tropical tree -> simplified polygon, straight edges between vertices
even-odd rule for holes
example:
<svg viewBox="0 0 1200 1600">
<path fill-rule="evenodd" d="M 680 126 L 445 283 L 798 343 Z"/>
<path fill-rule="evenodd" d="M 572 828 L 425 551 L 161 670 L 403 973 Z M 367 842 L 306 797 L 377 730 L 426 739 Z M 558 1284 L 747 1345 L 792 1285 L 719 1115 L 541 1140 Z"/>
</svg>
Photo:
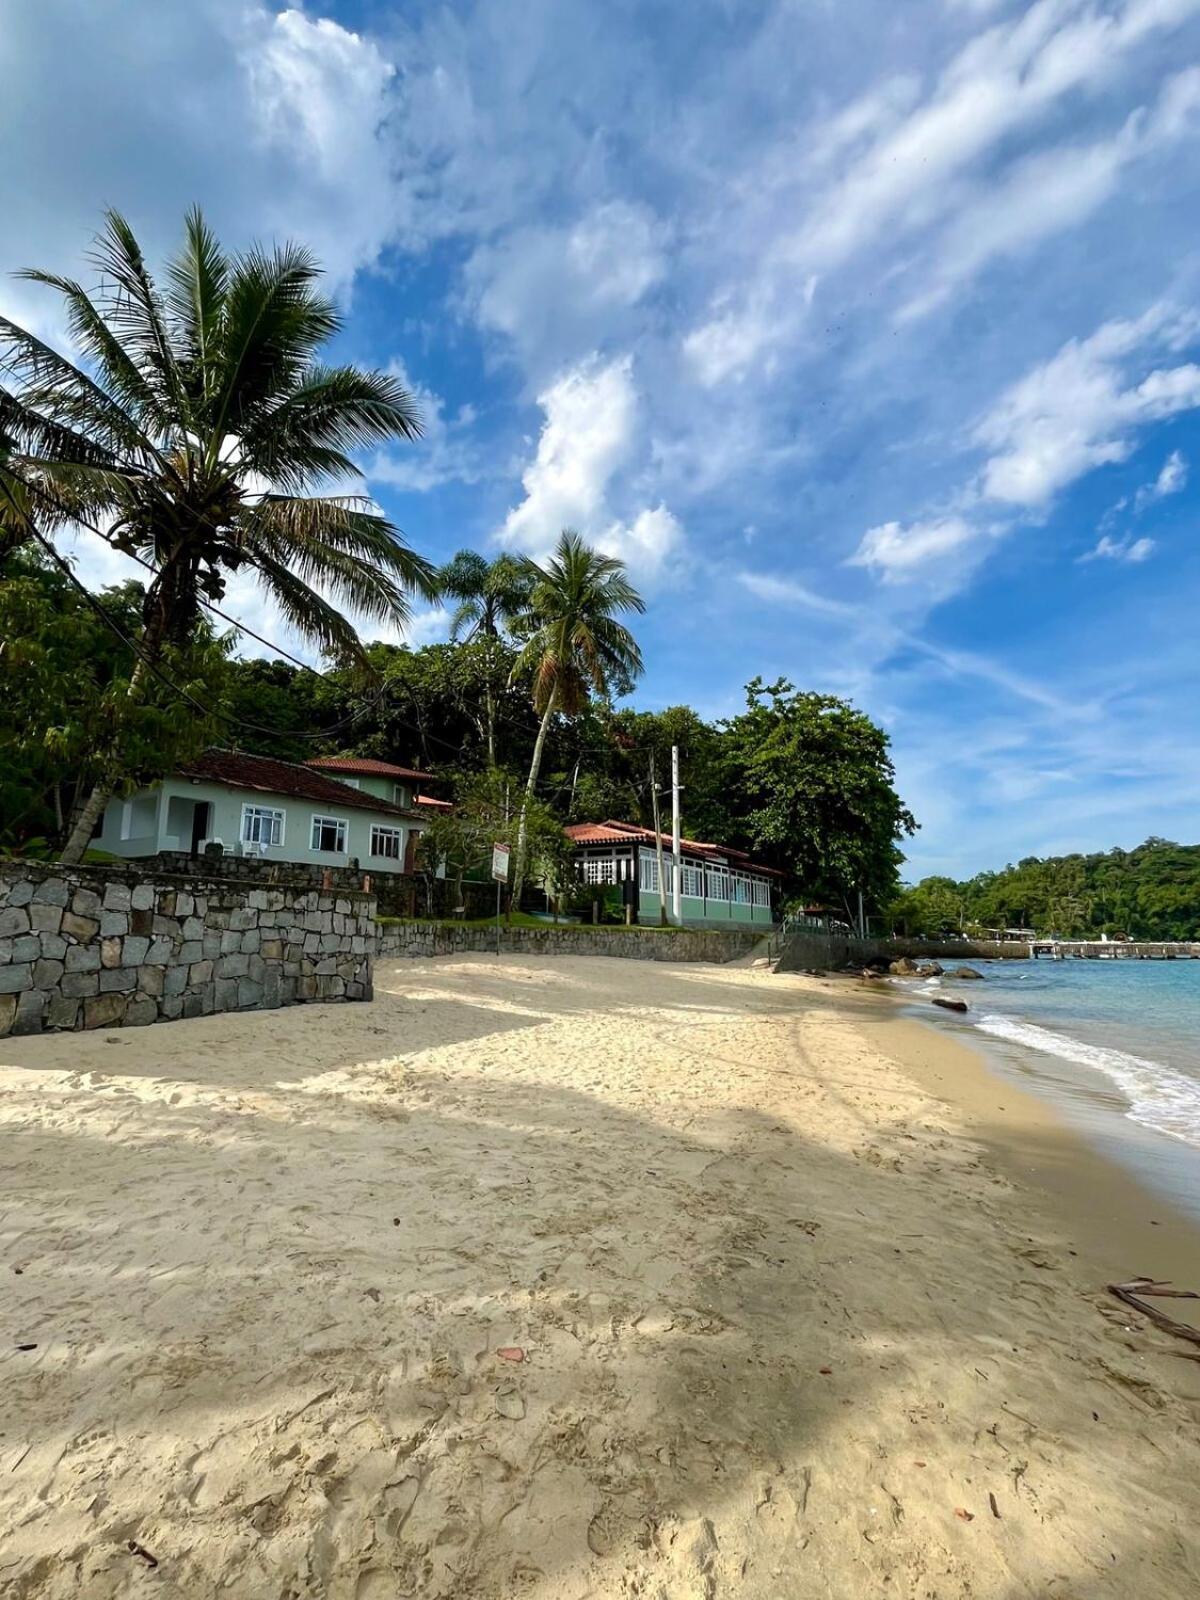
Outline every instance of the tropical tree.
<svg viewBox="0 0 1200 1600">
<path fill-rule="evenodd" d="M 573 718 L 589 704 L 590 697 L 629 692 L 642 669 L 641 652 L 631 632 L 616 618 L 623 612 L 645 612 L 644 600 L 628 579 L 624 562 L 595 552 L 572 530 L 563 530 L 553 557 L 543 567 L 527 559 L 523 566 L 531 584 L 527 611 L 516 627 L 524 642 L 511 676 L 531 679 L 533 704 L 540 718 L 518 823 L 511 904 L 519 905 L 527 864 L 529 806 L 535 795 L 550 720 L 556 712 Z"/>
<path fill-rule="evenodd" d="M 496 765 L 496 703 L 498 683 L 505 662 L 501 640 L 523 614 L 529 602 L 531 580 L 520 559 L 504 554 L 490 561 L 475 551 L 463 548 L 440 570 L 439 577 L 442 593 L 458 601 L 451 620 L 450 638 L 454 644 L 476 642 L 485 660 L 484 684 L 487 757 L 489 768 Z"/>
<path fill-rule="evenodd" d="M 337 491 L 358 472 L 348 452 L 421 432 L 414 399 L 394 377 L 352 367 L 322 365 L 317 353 L 341 326 L 336 305 L 319 290 L 320 271 L 312 254 L 296 243 L 227 255 L 196 209 L 186 218 L 184 242 L 159 287 L 126 220 L 110 211 L 90 256 L 98 278 L 91 294 L 70 278 L 36 271 L 24 275 L 61 294 L 79 366 L 12 321 L 0 317 L 0 368 L 6 429 L 14 440 L 17 466 L 47 500 L 91 504 L 89 526 L 151 569 L 127 694 L 131 707 L 142 699 L 168 648 L 185 641 L 205 602 L 222 598 L 228 574 L 249 568 L 288 624 L 330 656 L 361 655 L 358 636 L 339 606 L 374 620 L 402 624 L 408 614 L 407 590 L 435 593 L 436 575 L 362 495 Z M 74 821 L 61 859 L 79 861 L 107 800 L 123 777 L 123 759 L 118 739 Z"/>
</svg>

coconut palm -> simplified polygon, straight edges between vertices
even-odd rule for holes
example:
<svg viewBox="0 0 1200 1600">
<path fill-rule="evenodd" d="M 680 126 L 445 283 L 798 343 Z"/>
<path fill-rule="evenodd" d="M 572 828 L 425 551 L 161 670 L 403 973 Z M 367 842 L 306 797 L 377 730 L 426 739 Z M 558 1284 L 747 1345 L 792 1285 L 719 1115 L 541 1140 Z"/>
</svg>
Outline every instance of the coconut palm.
<svg viewBox="0 0 1200 1600">
<path fill-rule="evenodd" d="M 489 561 L 475 551 L 463 549 L 439 570 L 439 582 L 442 593 L 458 601 L 451 620 L 450 635 L 452 642 L 481 641 L 487 653 L 484 675 L 487 755 L 489 767 L 495 767 L 496 673 L 499 640 L 525 612 L 532 583 L 522 561 L 506 554 Z"/>
<path fill-rule="evenodd" d="M 512 903 L 518 906 L 526 871 L 526 810 L 538 782 L 549 723 L 556 712 L 573 717 L 583 710 L 592 696 L 628 691 L 642 670 L 641 652 L 631 632 L 615 618 L 622 612 L 645 612 L 643 599 L 627 578 L 624 562 L 595 552 L 572 530 L 563 530 L 553 557 L 542 567 L 527 559 L 522 565 L 532 585 L 527 610 L 516 626 L 524 640 L 512 677 L 531 677 L 534 706 L 540 717 L 518 829 Z"/>
<path fill-rule="evenodd" d="M 61 294 L 79 366 L 9 319 L 0 318 L 0 374 L 7 427 L 17 444 L 20 472 L 52 503 L 91 502 L 97 531 L 152 568 L 128 693 L 136 703 L 167 646 L 185 639 L 204 602 L 221 598 L 228 574 L 249 568 L 288 624 L 329 656 L 362 656 L 357 633 L 340 608 L 380 622 L 403 623 L 408 614 L 406 591 L 436 592 L 435 574 L 362 495 L 337 491 L 357 470 L 348 452 L 421 432 L 413 398 L 395 378 L 375 372 L 320 364 L 317 352 L 341 325 L 335 305 L 318 289 L 319 269 L 310 252 L 295 243 L 228 256 L 195 209 L 187 216 L 184 243 L 157 285 L 126 220 L 110 211 L 91 254 L 98 280 L 91 294 L 72 279 L 41 271 L 24 274 Z M 62 860 L 80 860 L 102 810 L 123 775 L 116 751 L 74 821 Z"/>
</svg>

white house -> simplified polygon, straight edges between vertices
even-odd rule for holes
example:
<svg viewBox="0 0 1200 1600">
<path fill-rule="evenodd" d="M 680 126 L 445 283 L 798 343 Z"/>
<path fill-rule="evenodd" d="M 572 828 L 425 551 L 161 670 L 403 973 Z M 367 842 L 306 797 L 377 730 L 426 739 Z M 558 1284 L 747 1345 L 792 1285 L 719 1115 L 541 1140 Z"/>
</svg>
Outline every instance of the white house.
<svg viewBox="0 0 1200 1600">
<path fill-rule="evenodd" d="M 156 784 L 109 803 L 92 846 L 122 857 L 149 857 L 166 851 L 199 855 L 208 842 L 219 842 L 228 854 L 330 867 L 356 865 L 366 872 L 411 872 L 415 842 L 429 818 L 416 808 L 416 793 L 425 774 L 385 763 L 338 757 L 302 765 L 213 747 Z"/>
</svg>

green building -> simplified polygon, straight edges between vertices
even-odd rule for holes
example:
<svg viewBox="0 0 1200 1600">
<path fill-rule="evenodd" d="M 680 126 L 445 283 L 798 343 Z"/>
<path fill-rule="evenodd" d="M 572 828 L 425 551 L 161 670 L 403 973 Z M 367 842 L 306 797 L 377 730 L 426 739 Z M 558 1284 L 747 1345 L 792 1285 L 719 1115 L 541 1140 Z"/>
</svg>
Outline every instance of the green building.
<svg viewBox="0 0 1200 1600">
<path fill-rule="evenodd" d="M 681 839 L 680 862 L 680 923 L 695 925 L 760 924 L 768 927 L 776 920 L 773 905 L 781 876 L 776 870 L 754 863 L 746 853 L 728 846 Z M 634 921 L 658 924 L 661 913 L 658 855 L 654 832 L 634 824 L 608 820 L 568 826 L 565 831 L 573 843 L 580 876 L 588 884 L 621 887 L 626 905 L 632 906 Z M 675 867 L 670 836 L 661 836 L 667 913 L 672 918 Z"/>
</svg>

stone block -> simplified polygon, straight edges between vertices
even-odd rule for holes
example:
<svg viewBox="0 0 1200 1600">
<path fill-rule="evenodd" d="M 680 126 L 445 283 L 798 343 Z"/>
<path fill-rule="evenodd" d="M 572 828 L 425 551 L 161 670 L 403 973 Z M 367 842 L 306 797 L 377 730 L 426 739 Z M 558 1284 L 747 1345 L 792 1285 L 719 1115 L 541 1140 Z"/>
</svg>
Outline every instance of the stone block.
<svg viewBox="0 0 1200 1600">
<path fill-rule="evenodd" d="M 65 1031 L 75 1030 L 79 1023 L 81 1005 L 79 1000 L 58 994 L 51 997 L 45 1018 L 46 1026 L 51 1029 Z"/>
<path fill-rule="evenodd" d="M 177 1020 L 183 1015 L 184 1001 L 183 995 L 165 997 L 160 1004 L 159 1008 L 160 1014 L 164 1020 Z"/>
<path fill-rule="evenodd" d="M 75 945 L 68 947 L 65 957 L 65 969 L 68 973 L 73 972 L 95 971 L 99 969 L 101 957 L 99 946 L 88 946 Z"/>
<path fill-rule="evenodd" d="M 33 982 L 35 987 L 47 989 L 55 988 L 61 981 L 64 973 L 64 965 L 62 961 L 55 960 L 39 959 L 33 965 Z"/>
<path fill-rule="evenodd" d="M 259 952 L 266 959 L 270 961 L 280 961 L 283 956 L 283 943 L 277 939 L 269 938 L 260 940 Z"/>
<path fill-rule="evenodd" d="M 65 908 L 69 899 L 69 887 L 65 879 L 59 878 L 49 878 L 37 886 L 32 897 L 34 903 L 55 905 Z"/>
<path fill-rule="evenodd" d="M 16 994 L 0 994 L 0 1037 L 7 1036 L 11 1033 L 17 1010 L 18 998 Z"/>
<path fill-rule="evenodd" d="M 165 969 L 162 992 L 167 997 L 182 995 L 188 984 L 188 968 L 184 966 L 176 966 Z"/>
<path fill-rule="evenodd" d="M 18 996 L 17 1010 L 11 1029 L 12 1035 L 23 1035 L 40 1034 L 43 1029 L 43 1021 L 49 997 L 46 992 L 38 989 L 32 989 Z"/>
<path fill-rule="evenodd" d="M 22 879 L 11 884 L 4 898 L 6 904 L 13 907 L 28 905 L 33 897 L 35 885 L 30 881 Z"/>
<path fill-rule="evenodd" d="M 130 921 L 128 912 L 116 910 L 103 910 L 100 917 L 100 931 L 101 937 L 119 937 L 128 933 Z"/>
<path fill-rule="evenodd" d="M 216 964 L 215 971 L 217 979 L 240 978 L 246 976 L 248 972 L 248 957 L 240 953 L 231 953 L 221 956 Z"/>
<path fill-rule="evenodd" d="M 299 1000 L 311 1000 L 315 998 L 317 993 L 317 978 L 310 976 L 302 976 L 296 980 L 296 995 Z"/>
<path fill-rule="evenodd" d="M 268 908 L 268 891 L 256 889 L 249 892 L 247 896 L 247 907 L 261 911 Z"/>
<path fill-rule="evenodd" d="M 128 992 L 137 989 L 138 973 L 135 968 L 123 967 L 123 968 L 102 970 L 99 974 L 99 990 L 101 994 L 116 992 Z"/>
<path fill-rule="evenodd" d="M 236 1009 L 238 1004 L 238 996 L 239 980 L 235 978 L 224 978 L 218 977 L 213 984 L 215 1008 L 218 1012 Z"/>
<path fill-rule="evenodd" d="M 156 999 L 163 994 L 165 969 L 160 966 L 144 965 L 138 969 L 137 982 L 137 990 L 139 997 L 143 996 L 152 997 Z"/>
<path fill-rule="evenodd" d="M 248 976 L 253 980 L 260 983 L 264 980 L 268 967 L 262 956 L 256 953 L 251 953 L 248 958 Z"/>
<path fill-rule="evenodd" d="M 141 937 L 150 937 L 153 932 L 154 917 L 152 911 L 147 908 L 134 906 L 131 910 L 129 918 L 130 931 L 133 935 Z"/>
<path fill-rule="evenodd" d="M 0 964 L 5 964 L 9 962 L 13 959 L 13 943 L 12 939 L 0 939 Z"/>
<path fill-rule="evenodd" d="M 186 891 L 179 891 L 176 896 L 176 901 L 174 915 L 180 918 L 188 918 L 192 916 L 194 911 L 194 897 Z"/>
<path fill-rule="evenodd" d="M 32 963 L 24 962 L 0 966 L 0 994 L 13 994 L 28 989 L 32 983 Z"/>
<path fill-rule="evenodd" d="M 182 928 L 180 922 L 176 919 L 156 914 L 152 920 L 152 932 L 155 937 L 165 938 L 173 941 L 182 937 Z"/>
<path fill-rule="evenodd" d="M 221 935 L 221 951 L 223 955 L 237 952 L 241 950 L 242 935 L 240 931 L 225 930 Z"/>
<path fill-rule="evenodd" d="M 181 926 L 182 937 L 186 940 L 197 940 L 202 939 L 205 933 L 205 925 L 202 918 L 192 915 L 183 919 Z"/>
<path fill-rule="evenodd" d="M 248 978 L 239 979 L 238 988 L 238 1002 L 239 1008 L 257 1007 L 261 1004 L 263 997 L 263 985 Z"/>
<path fill-rule="evenodd" d="M 89 943 L 99 932 L 99 918 L 78 915 L 70 911 L 64 911 L 60 931 L 75 938 L 81 944 Z"/>
<path fill-rule="evenodd" d="M 214 959 L 221 954 L 221 937 L 219 932 L 206 932 L 202 941 L 203 958 Z"/>
<path fill-rule="evenodd" d="M 11 959 L 16 962 L 37 960 L 42 955 L 42 941 L 39 935 L 28 934 L 17 937 L 12 942 Z"/>
<path fill-rule="evenodd" d="M 47 958 L 60 960 L 64 958 L 68 945 L 66 939 L 60 935 L 47 933 L 41 936 L 41 947 L 42 955 Z"/>
<path fill-rule="evenodd" d="M 100 945 L 101 965 L 105 968 L 115 968 L 121 965 L 122 939 L 118 937 L 102 937 Z"/>
<path fill-rule="evenodd" d="M 247 953 L 255 953 L 260 949 L 261 937 L 258 929 L 251 929 L 241 934 L 241 949 Z"/>
<path fill-rule="evenodd" d="M 172 957 L 173 943 L 171 939 L 163 937 L 158 937 L 152 940 L 145 958 L 147 964 L 157 966 L 165 965 Z"/>
<path fill-rule="evenodd" d="M 38 904 L 30 907 L 29 911 L 30 925 L 33 931 L 41 933 L 59 934 L 62 918 L 62 907 L 51 905 Z"/>
<path fill-rule="evenodd" d="M 139 965 L 146 960 L 147 952 L 151 941 L 143 936 L 130 935 L 124 939 L 122 947 L 123 964 L 130 966 Z"/>
<path fill-rule="evenodd" d="M 10 937 L 27 933 L 31 927 L 30 912 L 22 907 L 10 907 L 0 911 L 0 937 Z"/>
<path fill-rule="evenodd" d="M 295 977 L 284 976 L 280 981 L 280 989 L 279 1004 L 286 1006 L 295 1003 L 297 998 L 296 990 L 297 986 L 297 981 Z"/>
<path fill-rule="evenodd" d="M 105 910 L 113 912 L 128 912 L 131 905 L 131 890 L 126 884 L 111 883 L 106 886 L 103 899 L 103 906 Z"/>
<path fill-rule="evenodd" d="M 84 887 L 80 887 L 75 890 L 71 903 L 71 909 L 78 916 L 98 919 L 102 906 L 101 896 L 93 890 Z"/>
<path fill-rule="evenodd" d="M 230 912 L 228 925 L 231 930 L 244 931 L 258 927 L 258 911 L 251 906 L 237 908 Z"/>
<path fill-rule="evenodd" d="M 200 960 L 203 955 L 203 946 L 201 940 L 185 940 L 181 945 L 176 955 L 176 959 L 182 964 L 187 965 Z"/>
<path fill-rule="evenodd" d="M 155 1023 L 158 1017 L 158 1003 L 156 999 L 150 998 L 137 998 L 128 1005 L 123 1019 L 126 1026 L 143 1026 Z"/>
<path fill-rule="evenodd" d="M 120 993 L 107 993 L 85 1000 L 84 1005 L 84 1028 L 90 1029 L 119 1024 L 123 1019 L 127 1004 L 127 997 Z"/>
<path fill-rule="evenodd" d="M 203 988 L 186 993 L 183 997 L 183 1016 L 189 1019 L 212 1013 L 215 1009 L 213 989 L 211 985 L 207 985 Z"/>
<path fill-rule="evenodd" d="M 332 975 L 337 969 L 337 964 L 333 957 L 329 956 L 324 958 L 317 962 L 315 969 L 316 974 L 322 977 Z"/>
<path fill-rule="evenodd" d="M 157 897 L 157 910 L 160 915 L 167 918 L 174 918 L 177 913 L 177 892 L 171 888 L 160 892 Z"/>
<path fill-rule="evenodd" d="M 61 992 L 65 997 L 78 998 L 92 996 L 98 992 L 99 981 L 97 972 L 74 972 L 67 970 L 61 982 Z"/>
<path fill-rule="evenodd" d="M 152 911 L 155 903 L 155 892 L 153 886 L 146 884 L 139 884 L 131 889 L 130 906 L 133 911 Z"/>
<path fill-rule="evenodd" d="M 193 986 L 209 984 L 213 979 L 214 964 L 210 958 L 193 963 L 190 967 L 188 973 L 188 983 Z"/>
<path fill-rule="evenodd" d="M 278 968 L 272 968 L 265 973 L 262 980 L 263 996 L 262 1005 L 267 1008 L 273 1008 L 280 1005 L 282 980 Z"/>
</svg>

